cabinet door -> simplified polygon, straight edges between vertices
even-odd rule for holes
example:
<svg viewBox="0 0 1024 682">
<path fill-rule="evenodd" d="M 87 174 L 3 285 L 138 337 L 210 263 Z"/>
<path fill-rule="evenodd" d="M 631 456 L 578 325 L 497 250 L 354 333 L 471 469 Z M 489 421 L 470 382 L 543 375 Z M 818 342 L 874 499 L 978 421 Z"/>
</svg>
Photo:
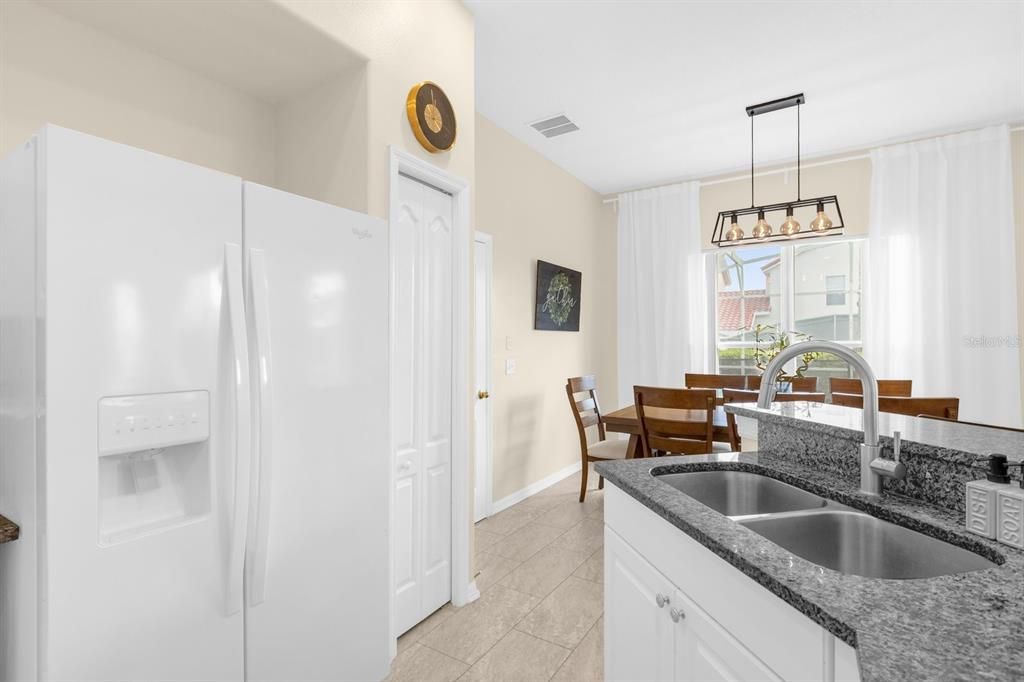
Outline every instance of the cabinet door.
<svg viewBox="0 0 1024 682">
<path fill-rule="evenodd" d="M 624 681 L 637 682 L 660 682 L 673 680 L 673 624 L 668 613 L 674 589 L 666 579 L 613 531 L 606 527 L 605 532 L 605 677 L 608 682 Z"/>
<path fill-rule="evenodd" d="M 673 592 L 670 616 L 674 627 L 675 677 L 676 682 L 742 682 L 767 680 L 778 681 L 782 679 L 770 669 L 679 590 Z"/>
</svg>

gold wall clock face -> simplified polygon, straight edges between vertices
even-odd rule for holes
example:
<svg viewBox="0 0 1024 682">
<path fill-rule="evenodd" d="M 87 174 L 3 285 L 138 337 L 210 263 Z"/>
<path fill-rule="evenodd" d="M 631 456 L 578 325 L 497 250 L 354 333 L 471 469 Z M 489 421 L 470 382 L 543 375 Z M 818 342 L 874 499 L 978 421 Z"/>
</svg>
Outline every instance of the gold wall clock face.
<svg viewBox="0 0 1024 682">
<path fill-rule="evenodd" d="M 449 100 L 441 88 L 432 82 L 426 81 L 416 85 L 411 89 L 407 98 L 407 113 L 411 127 L 418 141 L 429 151 L 435 153 L 451 149 L 455 143 L 457 127 L 454 110 Z"/>
</svg>

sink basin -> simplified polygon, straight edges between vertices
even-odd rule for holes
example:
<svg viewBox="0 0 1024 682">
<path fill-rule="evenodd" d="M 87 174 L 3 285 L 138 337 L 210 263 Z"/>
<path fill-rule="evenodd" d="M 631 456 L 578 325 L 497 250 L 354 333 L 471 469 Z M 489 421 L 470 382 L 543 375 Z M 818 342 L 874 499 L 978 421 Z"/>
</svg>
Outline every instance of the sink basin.
<svg viewBox="0 0 1024 682">
<path fill-rule="evenodd" d="M 766 514 L 820 508 L 826 506 L 826 500 L 818 496 L 791 485 L 762 475 L 739 471 L 704 471 L 698 472 L 663 474 L 657 478 L 720 513 L 732 517 Z"/>
<path fill-rule="evenodd" d="M 822 511 L 813 513 L 739 521 L 745 526 L 808 561 L 844 573 L 874 578 L 895 579 L 927 578 L 991 568 L 997 564 L 965 549 L 859 512 L 851 511 Z"/>
</svg>

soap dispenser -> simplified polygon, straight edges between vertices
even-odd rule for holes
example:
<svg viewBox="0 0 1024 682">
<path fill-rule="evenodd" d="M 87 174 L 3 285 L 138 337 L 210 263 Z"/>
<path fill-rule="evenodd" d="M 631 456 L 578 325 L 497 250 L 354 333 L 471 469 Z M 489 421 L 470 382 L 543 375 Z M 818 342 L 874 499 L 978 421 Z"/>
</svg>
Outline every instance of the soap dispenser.
<svg viewBox="0 0 1024 682">
<path fill-rule="evenodd" d="M 1021 479 L 1019 486 L 1002 486 L 997 490 L 996 509 L 996 539 L 1003 543 L 1024 550 L 1024 479 Z M 1021 467 L 1024 472 L 1024 461 L 1008 465 Z"/>
<path fill-rule="evenodd" d="M 985 480 L 970 481 L 966 485 L 965 516 L 966 529 L 971 532 L 993 540 L 996 536 L 997 492 L 1009 488 L 1010 478 L 1008 472 L 1007 456 L 1000 454 L 993 454 L 976 461 L 988 461 L 989 469 Z"/>
</svg>

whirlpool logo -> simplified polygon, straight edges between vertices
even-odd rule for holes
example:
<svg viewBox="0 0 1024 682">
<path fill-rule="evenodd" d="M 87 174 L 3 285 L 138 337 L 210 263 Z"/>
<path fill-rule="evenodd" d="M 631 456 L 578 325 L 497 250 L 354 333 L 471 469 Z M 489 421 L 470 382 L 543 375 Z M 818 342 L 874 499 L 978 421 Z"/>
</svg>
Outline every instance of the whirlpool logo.
<svg viewBox="0 0 1024 682">
<path fill-rule="evenodd" d="M 352 232 L 359 240 L 365 239 L 372 238 L 372 232 L 368 229 L 361 229 L 354 227 L 352 228 Z"/>
</svg>

